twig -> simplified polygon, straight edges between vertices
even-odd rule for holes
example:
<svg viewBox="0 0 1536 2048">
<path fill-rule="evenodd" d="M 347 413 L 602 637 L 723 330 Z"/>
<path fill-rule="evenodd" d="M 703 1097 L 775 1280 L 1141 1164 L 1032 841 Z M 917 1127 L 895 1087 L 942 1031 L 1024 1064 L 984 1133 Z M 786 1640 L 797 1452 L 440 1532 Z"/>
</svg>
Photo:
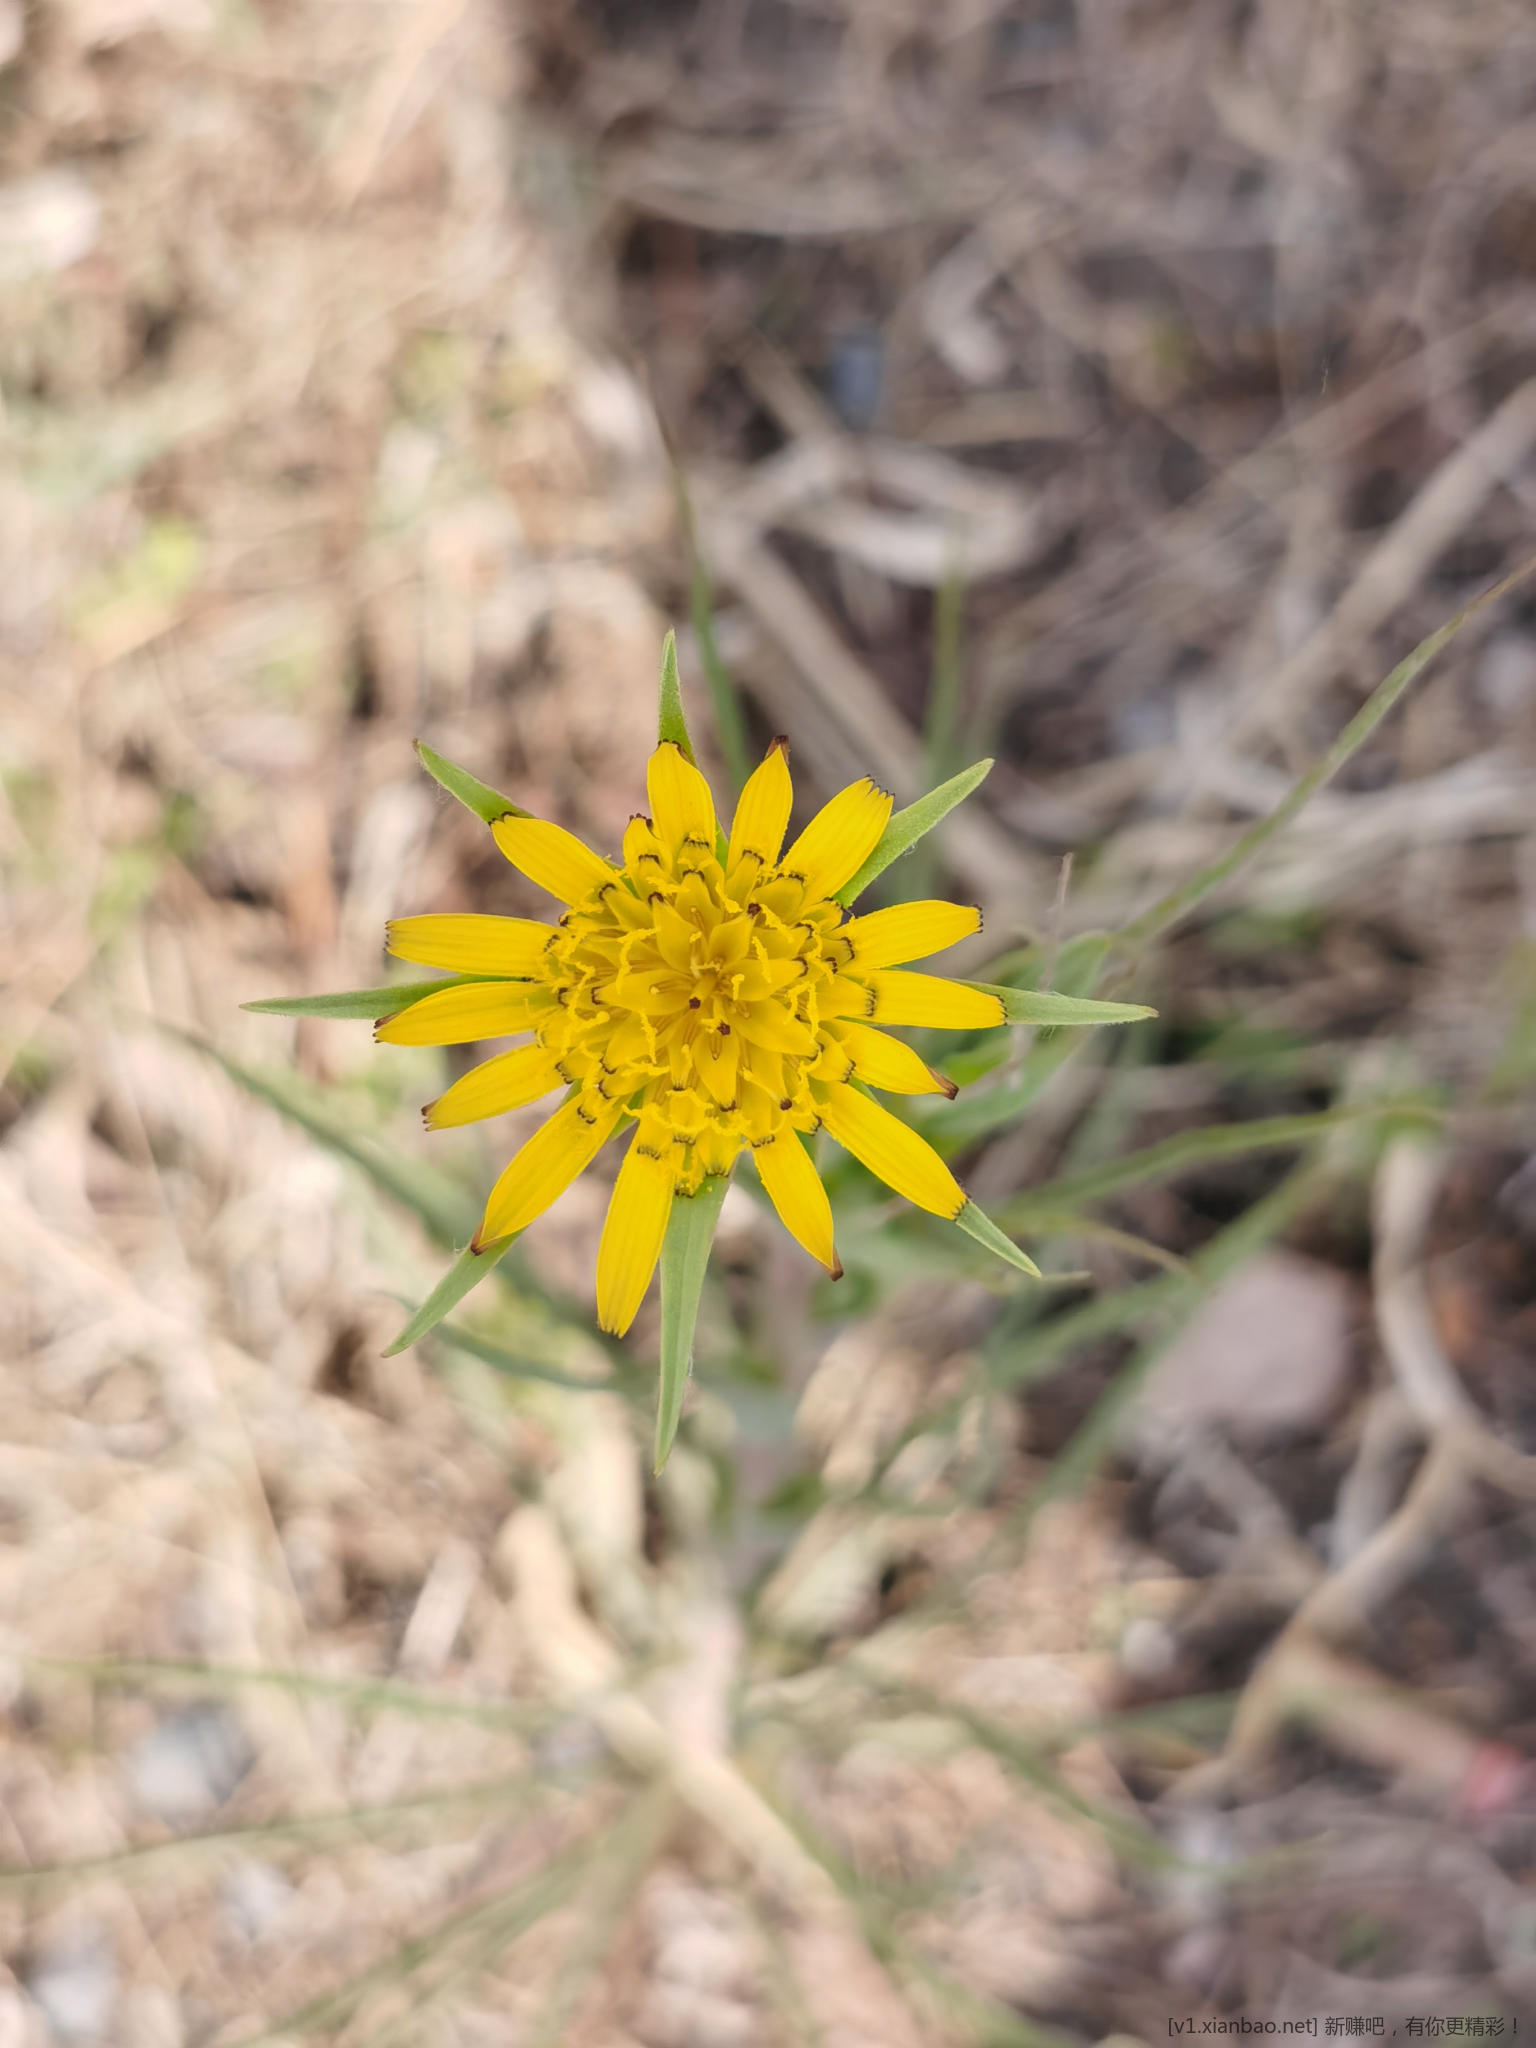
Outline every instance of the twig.
<svg viewBox="0 0 1536 2048">
<path fill-rule="evenodd" d="M 1206 866 L 1195 877 L 1166 894 L 1119 934 L 1119 945 L 1138 952 L 1178 923 L 1195 906 L 1228 879 L 1301 812 L 1312 797 L 1340 771 L 1421 674 L 1474 616 L 1536 574 L 1536 556 L 1480 595 L 1417 646 L 1385 678 L 1310 771 L 1301 776 L 1275 810 L 1244 833 L 1225 856 Z"/>
<path fill-rule="evenodd" d="M 912 801 L 923 789 L 923 748 L 917 736 L 891 705 L 874 676 L 852 652 L 801 583 L 752 529 L 720 508 L 701 507 L 700 535 L 716 574 L 733 585 L 773 641 L 790 657 L 789 694 L 774 708 L 794 734 L 797 724 L 812 743 L 827 726 L 900 801 Z M 949 861 L 984 904 L 1003 904 L 1013 919 L 1048 900 L 1042 865 L 1021 851 L 977 808 L 954 812 L 938 830 Z"/>
<path fill-rule="evenodd" d="M 1389 1147 L 1378 1171 L 1375 1202 L 1376 1244 L 1373 1272 L 1378 1328 L 1396 1383 L 1422 1429 L 1463 1468 L 1468 1478 L 1479 1478 L 1525 1498 L 1536 1498 L 1536 1459 L 1494 1435 L 1463 1386 L 1436 1332 L 1422 1273 L 1422 1250 L 1443 1168 L 1443 1153 L 1418 1138 L 1402 1138 Z"/>
<path fill-rule="evenodd" d="M 1312 697 L 1348 657 L 1420 587 L 1434 560 L 1467 525 L 1488 495 L 1516 471 L 1536 439 L 1536 379 L 1528 380 L 1506 399 L 1461 448 L 1443 462 L 1367 558 L 1323 625 L 1291 656 L 1269 672 L 1224 737 L 1231 748 L 1294 724 Z"/>
<path fill-rule="evenodd" d="M 1365 1629 L 1373 1610 L 1409 1579 L 1466 1506 L 1472 1484 L 1483 1480 L 1527 1498 L 1536 1498 L 1536 1459 L 1494 1437 L 1465 1391 L 1434 1330 L 1422 1279 L 1421 1256 L 1441 1172 L 1441 1155 L 1418 1138 L 1402 1138 L 1387 1149 L 1378 1172 L 1375 1195 L 1376 1249 L 1373 1272 L 1378 1326 L 1398 1393 L 1430 1446 L 1402 1502 L 1390 1517 L 1302 1601 L 1245 1687 L 1223 1756 L 1180 1784 L 1180 1798 L 1209 1794 L 1262 1754 L 1301 1696 L 1317 1691 L 1316 1673 L 1333 1655 L 1328 1645 Z"/>
</svg>

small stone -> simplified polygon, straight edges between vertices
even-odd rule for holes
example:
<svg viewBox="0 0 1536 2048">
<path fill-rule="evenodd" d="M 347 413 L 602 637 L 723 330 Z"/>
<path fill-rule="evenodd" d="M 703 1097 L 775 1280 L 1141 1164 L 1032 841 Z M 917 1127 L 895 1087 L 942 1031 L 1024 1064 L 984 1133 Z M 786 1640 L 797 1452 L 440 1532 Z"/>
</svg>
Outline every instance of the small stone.
<svg viewBox="0 0 1536 2048">
<path fill-rule="evenodd" d="M 1338 1404 L 1349 1374 L 1351 1327 L 1355 1313 L 1349 1282 L 1340 1271 L 1284 1251 L 1271 1251 L 1255 1258 L 1205 1300 L 1150 1376 L 1135 1409 L 1134 1434 L 1144 1442 L 1191 1426 L 1222 1425 L 1251 1442 L 1303 1431 L 1320 1425 Z"/>
<path fill-rule="evenodd" d="M 884 337 L 872 327 L 858 325 L 837 339 L 826 366 L 825 385 L 828 400 L 845 425 L 856 432 L 866 431 L 872 424 L 880 407 L 885 375 Z"/>
<path fill-rule="evenodd" d="M 281 1870 L 270 1864 L 243 1858 L 228 1871 L 221 1886 L 225 1919 L 234 1938 L 249 1946 L 258 1945 L 280 1929 L 295 1895 L 293 1885 Z"/>
<path fill-rule="evenodd" d="M 26 1989 L 54 2035 L 64 2043 L 92 2043 L 106 2039 L 117 2001 L 117 1963 L 104 1935 L 99 1930 L 83 1930 L 58 1939 L 43 1947 L 26 1978 Z"/>
<path fill-rule="evenodd" d="M 1130 1677 L 1144 1683 L 1154 1683 L 1168 1677 L 1178 1663 L 1178 1644 L 1167 1624 L 1157 1617 L 1143 1615 L 1131 1621 L 1121 1637 L 1118 1654 L 1121 1667 Z"/>
<path fill-rule="evenodd" d="M 208 1819 L 228 1799 L 252 1765 L 253 1751 L 236 1717 L 220 1704 L 195 1705 L 172 1714 L 130 1750 L 124 1765 L 131 1794 L 138 1806 L 171 1828 L 188 1828 Z"/>
<path fill-rule="evenodd" d="M 60 272 L 88 253 L 98 241 L 101 206 L 93 190 L 77 172 L 54 168 L 0 188 L 0 284 L 18 283 L 28 278 Z"/>
</svg>

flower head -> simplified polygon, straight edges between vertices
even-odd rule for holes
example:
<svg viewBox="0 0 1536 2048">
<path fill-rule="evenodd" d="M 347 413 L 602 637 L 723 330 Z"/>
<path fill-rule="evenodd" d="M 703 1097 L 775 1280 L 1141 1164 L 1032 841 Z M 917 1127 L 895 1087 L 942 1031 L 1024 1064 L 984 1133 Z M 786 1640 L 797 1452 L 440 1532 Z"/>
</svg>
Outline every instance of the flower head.
<svg viewBox="0 0 1536 2048">
<path fill-rule="evenodd" d="M 779 1218 L 807 1251 L 837 1275 L 831 1207 L 803 1139 L 822 1129 L 915 1206 L 954 1219 L 968 1206 L 964 1192 L 936 1151 L 866 1091 L 954 1094 L 954 1088 L 880 1025 L 978 1029 L 1008 1021 L 998 994 L 903 968 L 977 931 L 979 911 L 932 900 L 850 917 L 839 898 L 869 860 L 890 818 L 892 798 L 865 778 L 837 794 L 786 849 L 792 790 L 784 743 L 776 742 L 744 787 L 728 837 L 719 830 L 708 782 L 675 742 L 663 742 L 648 763 L 649 814 L 632 817 L 617 868 L 556 824 L 509 813 L 490 825 L 505 858 L 567 907 L 555 925 L 486 915 L 427 915 L 392 922 L 387 944 L 398 958 L 477 977 L 424 994 L 377 1026 L 382 1042 L 436 1046 L 526 1034 L 526 1042 L 475 1067 L 424 1112 L 429 1129 L 460 1124 L 525 1106 L 563 1087 L 566 1098 L 512 1159 L 493 1188 L 474 1244 L 477 1250 L 511 1237 L 546 1209 L 621 1127 L 633 1127 L 608 1210 L 596 1269 L 599 1321 L 616 1334 L 628 1329 L 651 1280 L 674 1201 L 690 1199 L 749 1150 Z"/>
</svg>

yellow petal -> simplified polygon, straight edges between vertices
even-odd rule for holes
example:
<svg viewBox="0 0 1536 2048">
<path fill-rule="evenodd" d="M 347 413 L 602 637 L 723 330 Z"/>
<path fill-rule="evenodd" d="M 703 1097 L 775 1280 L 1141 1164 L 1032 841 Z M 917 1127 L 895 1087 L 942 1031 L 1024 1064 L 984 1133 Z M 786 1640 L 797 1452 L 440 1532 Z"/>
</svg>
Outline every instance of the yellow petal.
<svg viewBox="0 0 1536 2048">
<path fill-rule="evenodd" d="M 792 786 L 785 742 L 778 738 L 743 787 L 732 824 L 726 867 L 731 872 L 746 854 L 756 855 L 760 868 L 770 868 L 778 858 L 792 805 Z"/>
<path fill-rule="evenodd" d="M 605 911 L 627 932 L 648 929 L 652 922 L 650 906 L 639 898 L 622 879 L 614 876 L 599 891 Z"/>
<path fill-rule="evenodd" d="M 651 756 L 647 771 L 647 787 L 653 827 L 664 848 L 675 857 L 685 845 L 706 856 L 714 854 L 717 824 L 708 782 L 674 742 L 662 742 Z"/>
<path fill-rule="evenodd" d="M 852 945 L 854 962 L 860 970 L 884 968 L 925 957 L 951 946 L 981 928 L 981 915 L 978 908 L 931 900 L 896 906 L 851 919 L 838 934 Z"/>
<path fill-rule="evenodd" d="M 866 777 L 841 791 L 817 814 L 784 855 L 780 863 L 781 873 L 804 880 L 807 902 L 830 896 L 856 873 L 879 840 L 890 817 L 893 798 Z"/>
<path fill-rule="evenodd" d="M 853 1078 L 855 1064 L 852 1054 L 839 1038 L 825 1031 L 821 1034 L 820 1049 L 817 1059 L 806 1069 L 806 1078 L 822 1082 L 840 1082 Z"/>
<path fill-rule="evenodd" d="M 626 870 L 636 882 L 643 895 L 655 886 L 665 873 L 665 862 L 661 844 L 649 820 L 637 813 L 630 818 L 624 834 L 622 851 Z"/>
<path fill-rule="evenodd" d="M 776 1102 L 783 1097 L 785 1090 L 783 1055 L 777 1051 L 748 1040 L 744 1043 L 743 1060 L 746 1074 Z"/>
<path fill-rule="evenodd" d="M 653 1017 L 669 1015 L 683 1008 L 687 1002 L 691 984 L 672 969 L 660 965 L 619 975 L 596 992 L 600 1000 Z"/>
<path fill-rule="evenodd" d="M 596 1275 L 598 1317 L 601 1328 L 621 1337 L 628 1329 L 643 1299 L 662 1246 L 673 1198 L 674 1176 L 671 1158 L 673 1147 L 662 1132 L 649 1122 L 638 1128 L 617 1177 L 599 1247 Z"/>
<path fill-rule="evenodd" d="M 852 1087 L 843 1085 L 828 1088 L 821 1112 L 823 1125 L 830 1135 L 881 1180 L 918 1207 L 953 1220 L 964 1207 L 967 1197 L 945 1163 L 925 1140 L 893 1114 Z"/>
<path fill-rule="evenodd" d="M 869 982 L 839 974 L 834 976 L 831 986 L 819 998 L 819 1014 L 827 1019 L 871 1018 L 877 1005 L 875 991 Z"/>
<path fill-rule="evenodd" d="M 834 1248 L 832 1215 L 827 1195 L 807 1151 L 793 1131 L 784 1129 L 771 1139 L 754 1147 L 752 1156 L 765 1189 L 782 1223 L 794 1238 L 836 1278 L 842 1270 Z"/>
<path fill-rule="evenodd" d="M 426 996 L 377 1024 L 375 1035 L 378 1042 L 411 1046 L 459 1044 L 510 1035 L 527 1029 L 552 1006 L 553 996 L 539 984 L 509 981 L 484 981 L 451 987 Z"/>
<path fill-rule="evenodd" d="M 724 918 L 716 927 L 708 940 L 707 955 L 712 962 L 723 967 L 737 966 L 746 959 L 753 937 L 753 929 L 750 919 L 742 914 Z"/>
<path fill-rule="evenodd" d="M 580 1096 L 561 1106 L 524 1144 L 495 1183 L 474 1242 L 477 1249 L 519 1231 L 541 1214 L 588 1165 L 612 1133 L 621 1115 L 621 1105 L 613 1104 L 598 1113 Z"/>
<path fill-rule="evenodd" d="M 853 1061 L 853 1076 L 868 1085 L 889 1092 L 905 1094 L 941 1093 L 952 1098 L 956 1091 L 955 1085 L 932 1071 L 908 1045 L 881 1032 L 848 1020 L 837 1025 L 837 1035 Z"/>
<path fill-rule="evenodd" d="M 386 927 L 387 951 L 403 960 L 451 970 L 509 976 L 536 975 L 545 950 L 556 935 L 554 928 L 531 920 L 472 914 L 436 914 L 393 920 Z"/>
<path fill-rule="evenodd" d="M 690 972 L 693 966 L 693 951 L 695 944 L 701 942 L 701 935 L 697 926 L 679 914 L 663 900 L 658 900 L 652 907 L 656 942 L 663 960 L 669 967 L 682 972 Z"/>
<path fill-rule="evenodd" d="M 874 996 L 874 1006 L 865 1013 L 870 1022 L 947 1029 L 989 1029 L 1007 1022 L 1003 1004 L 996 996 L 938 976 L 894 970 L 873 972 L 864 977 Z"/>
<path fill-rule="evenodd" d="M 705 1031 L 695 1040 L 693 1049 L 695 1065 L 708 1092 L 725 1108 L 735 1104 L 741 1043 L 739 1036 L 733 1033 L 722 1037 L 711 1031 Z"/>
<path fill-rule="evenodd" d="M 815 1034 L 782 1003 L 771 998 L 761 1000 L 748 1002 L 738 1014 L 738 1027 L 751 1042 L 771 1050 L 806 1057 L 812 1057 L 816 1050 Z"/>
<path fill-rule="evenodd" d="M 508 1112 L 537 1100 L 562 1083 L 556 1059 L 537 1044 L 499 1054 L 471 1070 L 422 1111 L 428 1129 L 441 1129 Z"/>
<path fill-rule="evenodd" d="M 570 906 L 614 880 L 614 871 L 602 858 L 567 830 L 548 821 L 510 816 L 497 820 L 492 827 L 493 837 L 506 858 L 533 882 Z"/>
</svg>

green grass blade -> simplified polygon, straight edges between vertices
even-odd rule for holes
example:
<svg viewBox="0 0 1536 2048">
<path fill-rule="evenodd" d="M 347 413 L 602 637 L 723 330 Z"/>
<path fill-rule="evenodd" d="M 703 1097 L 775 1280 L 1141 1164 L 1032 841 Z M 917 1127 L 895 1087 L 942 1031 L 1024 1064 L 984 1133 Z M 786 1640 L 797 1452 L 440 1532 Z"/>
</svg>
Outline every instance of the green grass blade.
<svg viewBox="0 0 1536 2048">
<path fill-rule="evenodd" d="M 1185 1132 L 1097 1167 L 1046 1183 L 1010 1201 L 999 1213 L 1008 1228 L 1039 1228 L 1050 1214 L 1073 1210 L 1123 1190 L 1216 1161 L 1306 1144 L 1336 1127 L 1375 1118 L 1438 1124 L 1436 1113 L 1426 1102 L 1404 1101 L 1344 1105 L 1324 1111 L 1260 1119 Z"/>
<path fill-rule="evenodd" d="M 553 1858 L 529 1880 L 509 1891 L 453 1911 L 423 1934 L 399 1944 L 394 1950 L 338 1987 L 305 2002 L 256 2036 L 252 2046 L 341 2028 L 374 1989 L 406 1983 L 434 1962 L 448 1962 L 456 1983 L 487 1968 L 501 1950 L 570 1897 L 595 1849 L 592 1840 L 582 1839 Z M 481 1936 L 469 1950 L 470 1969 L 452 1967 L 452 1951 L 459 1942 L 470 1936 Z"/>
<path fill-rule="evenodd" d="M 738 1906 L 753 1929 L 762 1948 L 765 1967 L 761 1974 L 761 1986 L 772 2010 L 797 2048 L 827 2048 L 826 2036 L 814 2017 L 793 1954 L 775 1915 L 748 1887 L 739 1887 L 735 1893 Z"/>
<path fill-rule="evenodd" d="M 1158 1266 L 1168 1273 L 1192 1276 L 1194 1270 L 1186 1258 L 1134 1233 L 1120 1229 L 1068 1209 L 1032 1208 L 1028 1227 L 1042 1235 L 1065 1240 L 1079 1239 L 1104 1245 L 1137 1260 Z"/>
<path fill-rule="evenodd" d="M 890 1688 L 887 1696 L 911 1708 L 957 1723 L 973 1740 L 1041 1794 L 1051 1806 L 1098 1829 L 1118 1852 L 1147 1867 L 1171 1868 L 1179 1860 L 1138 1814 L 1134 1817 L 1077 1791 L 1052 1765 L 1050 1748 L 1017 1734 L 960 1701 L 912 1680 Z"/>
<path fill-rule="evenodd" d="M 671 1784 L 659 1782 L 640 1793 L 618 1823 L 605 1832 L 602 1854 L 578 1903 L 579 1920 L 538 2019 L 521 2038 L 529 2048 L 557 2048 L 567 2037 L 591 1983 L 608 1957 L 620 1925 L 636 1893 L 675 1829 L 680 1806 Z"/>
<path fill-rule="evenodd" d="M 1155 1284 L 1165 1290 L 1169 1315 L 1119 1372 L 1055 1460 L 1020 1512 L 1027 1521 L 1046 1503 L 1077 1492 L 1114 1446 L 1122 1419 L 1165 1352 L 1203 1299 L 1205 1289 L 1226 1280 L 1247 1260 L 1287 1228 L 1318 1189 L 1321 1176 L 1315 1156 L 1299 1164 L 1276 1189 L 1256 1203 L 1192 1259 L 1195 1280 L 1172 1279 Z"/>
<path fill-rule="evenodd" d="M 822 1838 L 805 1813 L 777 1789 L 758 1785 L 763 1797 L 844 1897 L 855 1916 L 863 1944 L 905 1992 L 916 1983 L 955 2020 L 961 2036 L 989 2048 L 1070 2048 L 1071 2037 L 1031 2021 L 991 1997 L 973 1992 L 931 1962 L 901 1931 L 900 1916 L 915 1905 L 927 1904 L 938 1896 L 938 1887 L 932 1883 L 922 1891 L 910 1886 L 893 1910 L 889 1887 L 865 1877 Z M 956 2029 L 945 2028 L 945 2039 L 955 2039 Z"/>
<path fill-rule="evenodd" d="M 490 824 L 507 815 L 526 818 L 531 814 L 494 789 L 455 764 L 448 761 L 423 741 L 417 740 L 416 749 L 423 767 L 444 789 L 484 822 Z"/>
<path fill-rule="evenodd" d="M 142 1870 L 164 1863 L 290 1844 L 308 1848 L 356 1833 L 375 1839 L 392 1829 L 469 1807 L 479 1822 L 488 1808 L 503 1800 L 512 1805 L 526 1800 L 535 1787 L 525 1768 L 514 1773 L 393 1801 L 192 1833 L 59 1863 L 0 1868 L 0 1895 L 31 1894 L 105 1877 L 130 1880 Z"/>
<path fill-rule="evenodd" d="M 983 782 L 994 762 L 989 758 L 974 764 L 891 817 L 879 841 L 860 869 L 836 895 L 835 900 L 844 905 L 851 904 L 864 889 L 895 860 L 907 852 Z"/>
<path fill-rule="evenodd" d="M 71 1678 L 99 1687 L 156 1689 L 167 1693 L 232 1694 L 255 1688 L 266 1688 L 304 1698 L 334 1701 L 362 1715 L 386 1711 L 418 1717 L 459 1719 L 488 1727 L 532 1733 L 555 1717 L 553 1710 L 502 1702 L 459 1700 L 393 1680 L 342 1677 L 265 1667 L 229 1666 L 190 1660 L 135 1658 L 74 1659 L 20 1654 L 17 1661 L 26 1669 Z"/>
<path fill-rule="evenodd" d="M 967 981 L 966 985 L 998 997 L 1004 1006 L 1007 1023 L 1046 1027 L 1111 1025 L 1135 1022 L 1155 1017 L 1157 1011 L 1149 1006 L 1096 1000 L 1074 995 Z"/>
<path fill-rule="evenodd" d="M 952 566 L 944 576 L 935 596 L 933 628 L 933 658 L 924 733 L 927 774 L 937 779 L 943 777 L 951 768 L 956 749 L 962 678 L 962 635 L 965 588 L 963 579 Z"/>
<path fill-rule="evenodd" d="M 654 1469 L 658 1472 L 664 1467 L 676 1435 L 692 1361 L 693 1339 L 712 1239 L 730 1177 L 722 1175 L 705 1181 L 694 1198 L 675 1199 L 660 1258 L 662 1323 Z"/>
<path fill-rule="evenodd" d="M 752 768 L 745 722 L 737 690 L 720 654 L 714 628 L 713 589 L 698 542 L 694 510 L 682 466 L 669 450 L 681 532 L 689 563 L 690 616 L 714 712 L 717 741 L 736 796 Z"/>
<path fill-rule="evenodd" d="M 393 1356 L 406 1349 L 435 1328 L 442 1320 L 498 1263 L 516 1240 L 509 1236 L 476 1252 L 472 1245 L 465 1248 L 385 1351 L 384 1356 Z"/>
<path fill-rule="evenodd" d="M 611 1354 L 616 1370 L 612 1376 L 587 1378 L 530 1360 L 474 1332 L 455 1325 L 444 1324 L 435 1331 L 437 1341 L 476 1359 L 508 1378 L 532 1380 L 577 1392 L 638 1394 L 638 1378 L 620 1353 Z"/>
<path fill-rule="evenodd" d="M 451 1245 L 470 1239 L 480 1217 L 461 1189 L 437 1170 L 388 1151 L 341 1128 L 304 1102 L 292 1078 L 260 1075 L 195 1034 L 163 1026 L 172 1035 L 211 1058 L 249 1095 L 273 1108 L 331 1152 L 360 1167 L 377 1186 L 420 1219 L 435 1236 Z"/>
<path fill-rule="evenodd" d="M 1034 1102 L 1063 1066 L 1084 1055 L 1092 1040 L 1062 1031 L 1050 1035 L 1032 1045 L 1010 1079 L 1004 1079 L 989 1088 L 964 1092 L 953 1102 L 935 1102 L 931 1108 L 915 1107 L 911 1120 L 941 1153 L 950 1153 L 993 1131 L 1015 1123 Z"/>
<path fill-rule="evenodd" d="M 309 996 L 262 999 L 241 1004 L 243 1010 L 258 1014 L 335 1019 L 380 1020 L 431 994 L 450 987 L 504 978 L 485 975 L 451 975 L 426 981 L 389 984 L 369 989 L 333 992 Z"/>
<path fill-rule="evenodd" d="M 956 1226 L 1008 1264 L 1032 1278 L 1040 1279 L 1040 1269 L 998 1226 L 973 1200 L 968 1200 L 954 1220 Z"/>
<path fill-rule="evenodd" d="M 1293 786 L 1273 812 L 1244 833 L 1226 853 L 1158 900 L 1119 934 L 1121 947 L 1138 951 L 1164 934 L 1246 863 L 1301 812 L 1310 799 L 1334 778 L 1386 718 L 1413 683 L 1477 614 L 1536 572 L 1535 557 L 1483 593 L 1415 647 L 1375 689 L 1328 750 Z"/>
<path fill-rule="evenodd" d="M 1142 1327 L 1171 1307 L 1191 1283 L 1182 1276 L 1167 1276 L 1147 1281 L 1100 1296 L 1034 1327 L 1022 1337 L 1015 1333 L 993 1337 L 982 1349 L 992 1385 L 1004 1388 L 1027 1385 L 1046 1378 L 1086 1345 Z"/>
<path fill-rule="evenodd" d="M 752 768 L 746 726 L 735 684 L 720 655 L 713 627 L 713 591 L 701 558 L 693 549 L 690 576 L 690 613 L 701 662 L 710 692 L 718 743 L 732 786 L 733 795 L 738 795 Z"/>
<path fill-rule="evenodd" d="M 1285 1226 L 1315 1185 L 1315 1160 L 1304 1159 L 1270 1196 L 1264 1197 L 1193 1256 L 1188 1274 L 1171 1274 L 1097 1298 L 1035 1327 L 1022 1337 L 1009 1333 L 983 1347 L 990 1379 L 999 1387 L 1026 1384 L 1042 1379 L 1090 1342 L 1157 1324 L 1165 1340 L 1201 1300 L 1208 1289 L 1228 1277 L 1238 1265 Z M 1054 1484 L 1054 1466 L 1045 1484 Z"/>
</svg>

